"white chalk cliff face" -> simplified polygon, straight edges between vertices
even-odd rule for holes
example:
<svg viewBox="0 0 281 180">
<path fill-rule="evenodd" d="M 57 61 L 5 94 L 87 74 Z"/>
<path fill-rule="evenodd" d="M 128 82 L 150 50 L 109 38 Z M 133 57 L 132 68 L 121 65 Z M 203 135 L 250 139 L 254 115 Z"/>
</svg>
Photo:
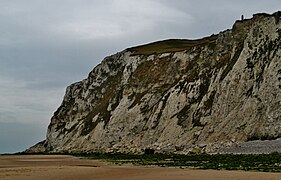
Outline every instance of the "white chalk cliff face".
<svg viewBox="0 0 281 180">
<path fill-rule="evenodd" d="M 198 145 L 208 151 L 211 147 L 243 142 L 258 139 L 275 139 L 281 137 L 281 32 L 280 11 L 271 15 L 265 14 L 257 14 L 251 19 L 236 22 L 231 29 L 209 37 L 198 40 L 168 40 L 131 48 L 106 58 L 90 72 L 88 78 L 67 87 L 63 102 L 51 119 L 45 143 L 46 151 L 50 152 L 81 151 L 102 151 L 113 150 L 137 152 L 146 147 L 159 149 L 169 146 L 183 146 Z"/>
</svg>

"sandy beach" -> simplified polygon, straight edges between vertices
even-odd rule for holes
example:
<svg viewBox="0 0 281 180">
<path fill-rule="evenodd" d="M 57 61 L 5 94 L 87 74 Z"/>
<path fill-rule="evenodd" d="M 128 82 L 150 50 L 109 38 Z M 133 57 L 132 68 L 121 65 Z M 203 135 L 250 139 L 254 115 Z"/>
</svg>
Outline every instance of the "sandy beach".
<svg viewBox="0 0 281 180">
<path fill-rule="evenodd" d="M 77 179 L 84 180 L 149 180 L 161 179 L 162 180 L 200 180 L 204 179 L 213 180 L 221 180 L 225 179 L 236 180 L 281 180 L 281 173 L 246 172 L 242 171 L 227 171 L 205 170 L 184 169 L 174 168 L 148 167 L 143 167 L 126 165 L 122 166 L 114 165 L 110 163 L 102 162 L 94 160 L 81 159 L 76 157 L 64 155 L 0 155 L 0 180 L 38 180 L 36 179 L 44 180 L 50 179 L 69 180 L 75 180 Z"/>
</svg>

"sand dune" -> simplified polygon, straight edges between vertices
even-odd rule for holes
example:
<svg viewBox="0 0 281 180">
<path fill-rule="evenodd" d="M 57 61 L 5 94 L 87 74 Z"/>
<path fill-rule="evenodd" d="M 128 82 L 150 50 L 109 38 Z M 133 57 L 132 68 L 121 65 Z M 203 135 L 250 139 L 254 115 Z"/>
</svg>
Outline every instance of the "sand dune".
<svg viewBox="0 0 281 180">
<path fill-rule="evenodd" d="M 64 155 L 0 155 L 0 180 L 38 180 L 36 179 L 45 180 L 53 179 L 66 180 L 120 180 L 153 180 L 157 179 L 166 180 L 200 180 L 204 179 L 213 180 L 223 179 L 238 180 L 281 180 L 281 173 L 243 172 L 245 171 L 227 171 L 205 170 L 182 169 L 174 168 L 147 167 L 129 166 L 117 166 L 109 163 L 92 160 L 80 159 L 76 157 Z"/>
</svg>

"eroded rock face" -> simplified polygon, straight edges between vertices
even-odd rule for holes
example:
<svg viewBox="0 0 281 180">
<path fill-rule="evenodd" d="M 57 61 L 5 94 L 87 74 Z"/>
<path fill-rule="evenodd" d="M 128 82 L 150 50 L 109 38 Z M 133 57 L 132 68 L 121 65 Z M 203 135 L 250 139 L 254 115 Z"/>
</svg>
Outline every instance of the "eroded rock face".
<svg viewBox="0 0 281 180">
<path fill-rule="evenodd" d="M 281 136 L 281 54 L 280 43 L 281 33 L 280 12 L 272 15 L 258 14 L 249 20 L 237 21 L 231 29 L 209 37 L 198 40 L 168 40 L 128 49 L 114 55 L 105 58 L 89 75 L 87 79 L 73 84 L 67 87 L 65 96 L 61 105 L 52 117 L 48 130 L 45 146 L 49 152 L 79 151 L 113 150 L 137 152 L 148 147 L 158 149 L 171 146 L 181 147 L 188 146 L 197 146 L 204 147 L 207 152 L 212 147 L 237 143 L 258 139 L 275 139 Z"/>
</svg>

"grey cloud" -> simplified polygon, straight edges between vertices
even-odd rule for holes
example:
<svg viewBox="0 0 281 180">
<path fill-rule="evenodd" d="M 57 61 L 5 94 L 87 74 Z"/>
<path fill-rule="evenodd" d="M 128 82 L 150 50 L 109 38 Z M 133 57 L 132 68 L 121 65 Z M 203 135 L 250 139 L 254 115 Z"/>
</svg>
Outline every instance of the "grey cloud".
<svg viewBox="0 0 281 180">
<path fill-rule="evenodd" d="M 44 139 L 45 137 L 46 130 L 44 126 L 40 126 L 36 124 L 27 124 L 16 122 L 18 123 L 12 123 L 8 122 L 6 123 L 1 123 L 0 130 L 0 153 L 10 153 L 19 152 L 31 146 L 36 142 L 38 142 Z"/>
</svg>

